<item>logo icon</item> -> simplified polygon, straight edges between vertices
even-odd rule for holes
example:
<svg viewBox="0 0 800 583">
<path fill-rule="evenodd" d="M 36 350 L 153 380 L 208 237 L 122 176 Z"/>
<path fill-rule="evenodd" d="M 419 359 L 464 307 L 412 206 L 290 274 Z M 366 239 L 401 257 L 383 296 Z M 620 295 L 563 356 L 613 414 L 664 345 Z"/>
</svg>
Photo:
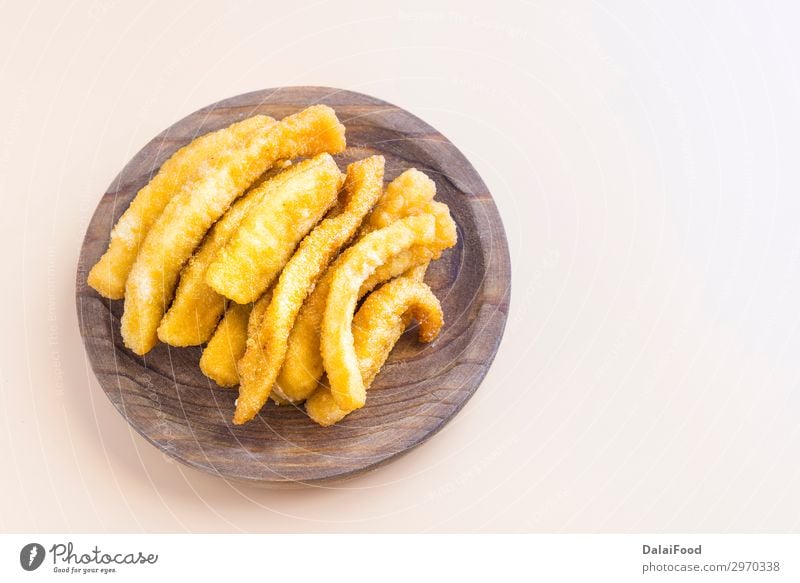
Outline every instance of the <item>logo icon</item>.
<svg viewBox="0 0 800 583">
<path fill-rule="evenodd" d="M 44 547 L 40 544 L 36 543 L 29 543 L 22 548 L 20 552 L 20 563 L 23 569 L 27 571 L 32 571 L 40 567 L 44 560 L 46 555 Z"/>
</svg>

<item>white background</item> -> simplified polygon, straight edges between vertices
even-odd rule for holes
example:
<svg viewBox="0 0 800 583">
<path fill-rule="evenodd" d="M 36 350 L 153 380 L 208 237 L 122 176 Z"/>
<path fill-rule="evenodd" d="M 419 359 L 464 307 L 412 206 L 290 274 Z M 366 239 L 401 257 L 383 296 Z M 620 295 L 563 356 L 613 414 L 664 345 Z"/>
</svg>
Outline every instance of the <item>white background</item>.
<svg viewBox="0 0 800 583">
<path fill-rule="evenodd" d="M 0 9 L 0 197 L 0 243 L 3 249 L 0 438 L 0 529 L 7 531 L 609 531 L 793 531 L 800 525 L 800 231 L 800 84 L 797 4 L 789 2 L 413 2 L 386 3 L 308 2 L 182 3 L 93 1 L 4 3 Z M 82 236 L 98 199 L 124 163 L 159 131 L 201 106 L 251 89 L 300 84 L 327 85 L 365 92 L 400 105 L 428 121 L 459 146 L 487 181 L 505 222 L 513 264 L 512 306 L 506 334 L 495 364 L 475 397 L 445 430 L 419 449 L 374 473 L 334 486 L 271 491 L 230 484 L 169 461 L 134 433 L 113 409 L 89 370 L 78 333 L 73 280 Z"/>
</svg>

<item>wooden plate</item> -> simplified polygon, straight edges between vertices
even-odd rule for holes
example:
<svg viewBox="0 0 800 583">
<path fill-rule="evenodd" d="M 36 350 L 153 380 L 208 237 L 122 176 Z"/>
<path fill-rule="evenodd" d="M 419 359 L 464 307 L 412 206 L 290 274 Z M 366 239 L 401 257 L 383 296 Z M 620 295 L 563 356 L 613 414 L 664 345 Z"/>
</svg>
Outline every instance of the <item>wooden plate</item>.
<svg viewBox="0 0 800 583">
<path fill-rule="evenodd" d="M 231 479 L 250 482 L 308 482 L 350 476 L 372 468 L 419 445 L 443 427 L 476 391 L 497 351 L 506 320 L 510 291 L 510 259 L 501 220 L 487 187 L 464 156 L 436 130 L 407 111 L 367 95 L 323 87 L 292 87 L 258 91 L 217 102 L 180 120 L 146 145 L 122 170 L 102 198 L 94 214 L 84 240 L 77 273 L 76 300 L 82 338 L 97 379 L 114 406 L 138 432 L 164 452 L 189 466 Z M 412 330 L 404 335 L 371 388 L 366 406 L 331 428 L 321 428 L 307 418 L 302 407 L 266 406 L 255 420 L 239 428 L 230 422 L 237 391 L 218 387 L 202 375 L 198 367 L 201 348 L 174 348 L 161 344 L 142 359 L 123 347 L 119 332 L 123 301 L 107 301 L 86 285 L 86 275 L 107 247 L 111 228 L 137 192 L 171 154 L 197 136 L 260 112 L 279 119 L 317 102 L 332 106 L 346 127 L 348 148 L 337 160 L 343 169 L 348 162 L 377 153 L 385 155 L 387 182 L 409 167 L 416 167 L 435 179 L 438 199 L 448 203 L 459 228 L 459 243 L 430 268 L 426 279 L 442 302 L 446 321 L 440 337 L 431 345 L 419 345 Z"/>
</svg>

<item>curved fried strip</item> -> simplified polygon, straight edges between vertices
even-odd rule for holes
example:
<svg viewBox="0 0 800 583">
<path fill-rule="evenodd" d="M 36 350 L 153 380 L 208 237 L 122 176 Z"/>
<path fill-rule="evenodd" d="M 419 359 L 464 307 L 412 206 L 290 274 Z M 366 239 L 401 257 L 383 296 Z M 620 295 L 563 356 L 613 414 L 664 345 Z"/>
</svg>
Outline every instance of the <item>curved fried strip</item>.
<svg viewBox="0 0 800 583">
<path fill-rule="evenodd" d="M 231 303 L 204 350 L 200 360 L 200 368 L 204 375 L 223 387 L 233 387 L 239 384 L 239 379 L 236 367 L 236 362 L 245 351 L 247 336 L 247 324 L 252 308 L 252 304 L 243 305 Z"/>
<path fill-rule="evenodd" d="M 436 234 L 435 239 L 432 243 L 424 245 L 416 245 L 396 255 L 381 266 L 367 279 L 362 288 L 362 294 L 367 293 L 381 283 L 399 275 L 416 266 L 421 265 L 440 258 L 444 250 L 454 246 L 457 241 L 457 227 L 451 216 L 447 205 L 440 202 L 430 202 L 420 208 L 425 212 L 432 214 L 436 221 Z"/>
<path fill-rule="evenodd" d="M 253 304 L 253 309 L 247 324 L 247 328 L 246 332 L 248 338 L 253 337 L 257 332 L 260 329 L 261 323 L 271 300 L 271 294 L 264 294 L 260 299 Z"/>
<path fill-rule="evenodd" d="M 365 388 L 369 387 L 413 317 L 419 322 L 419 341 L 430 342 L 435 339 L 443 325 L 443 314 L 440 303 L 428 286 L 410 277 L 399 277 L 384 285 L 368 296 L 354 318 L 352 328 L 359 368 Z M 338 406 L 329 388 L 320 385 L 306 402 L 306 411 L 313 420 L 323 426 L 334 424 L 346 416 L 348 411 Z"/>
<path fill-rule="evenodd" d="M 258 298 L 277 276 L 289 260 L 301 239 L 315 226 L 336 201 L 343 177 L 332 157 L 327 154 L 320 154 L 314 158 L 297 164 L 295 168 L 283 174 L 294 173 L 293 180 L 280 184 L 267 183 L 267 191 L 260 201 L 243 220 L 239 229 L 219 252 L 207 271 L 206 282 L 219 293 L 239 303 L 251 302 Z"/>
<path fill-rule="evenodd" d="M 200 368 L 205 375 L 219 385 L 228 388 L 232 388 L 239 384 L 239 377 L 236 364 L 245 352 L 251 321 L 259 318 L 259 303 L 242 305 L 231 302 L 203 352 L 200 362 Z M 270 396 L 278 404 L 286 404 L 290 402 L 275 393 Z M 269 305 L 270 292 L 264 295 L 265 301 L 262 305 Z"/>
<path fill-rule="evenodd" d="M 340 256 L 320 279 L 298 315 L 291 333 L 285 361 L 277 382 L 286 396 L 294 401 L 304 400 L 313 392 L 324 370 L 320 349 L 320 328 L 333 274 L 343 260 Z M 383 282 L 403 274 L 409 269 L 439 258 L 443 251 L 456 243 L 456 226 L 445 204 L 437 202 L 421 202 L 402 208 L 424 209 L 436 218 L 436 236 L 433 243 L 422 245 L 416 245 L 399 253 L 377 268 L 373 274 L 364 282 L 359 291 L 361 297 Z M 404 192 L 425 192 L 423 188 Z"/>
<path fill-rule="evenodd" d="M 359 233 L 360 237 L 367 233 L 387 226 L 399 218 L 420 214 L 427 211 L 427 204 L 432 201 L 436 193 L 435 183 L 425 174 L 414 167 L 405 171 L 387 185 L 385 192 L 365 221 Z"/>
<path fill-rule="evenodd" d="M 192 346 L 207 342 L 214 332 L 224 311 L 226 299 L 210 287 L 205 280 L 205 275 L 216 254 L 227 242 L 238 227 L 243 218 L 260 199 L 264 192 L 261 188 L 255 187 L 235 202 L 217 223 L 211 229 L 201 245 L 181 271 L 178 285 L 173 302 L 162 319 L 157 331 L 159 340 L 173 346 Z M 288 160 L 283 166 L 284 168 L 291 164 Z"/>
<path fill-rule="evenodd" d="M 306 300 L 297 317 L 289 338 L 285 361 L 277 379 L 277 385 L 291 401 L 302 401 L 312 393 L 324 371 L 320 349 L 319 332 L 333 272 L 339 264 L 338 258 L 318 280 L 313 291 Z M 375 207 L 362 224 L 356 240 L 360 240 L 365 234 L 389 224 L 408 215 L 403 213 L 417 213 L 434 198 L 436 188 L 434 182 L 423 173 L 415 169 L 409 169 L 390 182 Z M 401 269 L 385 279 L 389 279 L 406 271 Z M 387 270 L 383 268 L 378 268 L 384 274 Z M 362 290 L 368 292 L 371 288 Z"/>
<path fill-rule="evenodd" d="M 392 349 L 412 319 L 416 319 L 420 325 L 418 334 L 420 342 L 432 342 L 437 336 L 443 324 L 443 314 L 440 303 L 427 284 L 422 283 L 429 264 L 423 264 L 390 281 L 368 296 L 353 319 L 352 327 L 355 347 L 363 380 L 367 388 L 371 385 Z"/>
<path fill-rule="evenodd" d="M 298 249 L 281 273 L 270 303 L 256 334 L 249 336 L 246 353 L 238 365 L 241 381 L 234 422 L 240 424 L 252 419 L 266 402 L 285 358 L 288 338 L 297 315 L 314 283 L 335 254 L 352 238 L 364 218 L 379 198 L 382 188 L 384 161 L 383 156 L 374 156 L 349 165 L 345 185 L 345 201 L 341 213 L 324 220 L 303 240 Z"/>
<path fill-rule="evenodd" d="M 399 220 L 384 228 L 372 232 L 344 253 L 342 263 L 333 274 L 321 328 L 321 352 L 325 369 L 334 399 L 342 409 L 353 410 L 364 405 L 366 393 L 355 352 L 351 325 L 362 284 L 379 266 L 398 253 L 415 245 L 430 244 L 435 238 L 435 218 L 428 213 Z"/>
<path fill-rule="evenodd" d="M 332 269 L 338 264 L 335 260 L 325 273 L 317 282 L 313 291 L 307 299 L 297 317 L 289 337 L 285 359 L 277 380 L 277 384 L 285 395 L 293 401 L 302 401 L 310 395 L 324 371 L 320 350 L 320 327 L 332 276 Z"/>
<path fill-rule="evenodd" d="M 278 160 L 316 154 L 321 151 L 338 151 L 344 148 L 344 130 L 330 107 L 315 106 L 288 117 L 256 136 L 244 150 L 234 150 L 221 155 L 214 171 L 198 180 L 186 185 L 181 192 L 172 198 L 145 238 L 126 283 L 125 310 L 122 319 L 122 335 L 125 343 L 135 354 L 146 354 L 157 342 L 156 330 L 174 291 L 180 271 L 213 223 L 222 216 L 232 202 L 260 176 Z"/>
<path fill-rule="evenodd" d="M 258 301 L 253 304 L 253 308 L 247 326 L 246 339 L 255 338 L 260 330 L 263 319 L 270 304 L 272 295 L 271 294 L 264 294 Z M 270 398 L 278 405 L 288 404 L 292 403 L 280 389 L 279 387 L 275 386 L 270 394 Z M 244 354 L 244 351 L 236 363 L 238 368 L 238 362 Z M 332 209 L 332 213 L 336 209 Z"/>
<path fill-rule="evenodd" d="M 112 299 L 122 299 L 125 291 L 125 284 L 138 252 L 141 243 L 172 197 L 180 192 L 184 185 L 214 171 L 214 165 L 209 163 L 226 151 L 243 149 L 256 135 L 276 123 L 271 117 L 256 115 L 219 130 L 198 137 L 177 151 L 162 164 L 158 172 L 137 194 L 112 230 L 108 249 L 91 270 L 87 280 L 89 285 L 105 297 Z"/>
</svg>

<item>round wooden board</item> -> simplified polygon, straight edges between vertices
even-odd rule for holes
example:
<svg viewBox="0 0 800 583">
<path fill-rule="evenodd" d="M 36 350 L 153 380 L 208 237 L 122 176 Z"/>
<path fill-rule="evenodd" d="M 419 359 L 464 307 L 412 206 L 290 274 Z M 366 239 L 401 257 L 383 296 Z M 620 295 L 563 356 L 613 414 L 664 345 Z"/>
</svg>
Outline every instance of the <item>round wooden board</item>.
<svg viewBox="0 0 800 583">
<path fill-rule="evenodd" d="M 480 385 L 496 353 L 506 322 L 510 292 L 510 260 L 502 223 L 488 189 L 466 158 L 441 134 L 406 110 L 360 93 L 321 87 L 291 87 L 253 92 L 221 101 L 189 115 L 152 140 L 126 165 L 102 197 L 85 235 L 77 273 L 76 299 L 81 333 L 89 359 L 101 386 L 122 416 L 145 438 L 167 454 L 192 467 L 230 479 L 254 483 L 308 482 L 346 477 L 371 469 L 417 446 L 442 428 L 464 405 Z M 106 249 L 111 229 L 136 193 L 173 152 L 197 136 L 261 112 L 278 119 L 316 103 L 331 105 L 346 128 L 348 149 L 336 158 L 341 168 L 352 161 L 380 152 L 386 159 L 386 183 L 408 167 L 417 167 L 436 181 L 438 199 L 448 204 L 459 229 L 459 244 L 431 266 L 426 279 L 442 302 L 446 323 L 439 338 L 431 345 L 417 343 L 413 329 L 403 336 L 371 388 L 366 405 L 333 427 L 322 428 L 308 419 L 302 407 L 267 405 L 256 419 L 241 427 L 230 423 L 237 391 L 218 387 L 202 375 L 198 366 L 201 348 L 174 348 L 161 344 L 142 359 L 123 347 L 119 332 L 123 302 L 105 300 L 86 284 L 86 274 Z"/>
</svg>

